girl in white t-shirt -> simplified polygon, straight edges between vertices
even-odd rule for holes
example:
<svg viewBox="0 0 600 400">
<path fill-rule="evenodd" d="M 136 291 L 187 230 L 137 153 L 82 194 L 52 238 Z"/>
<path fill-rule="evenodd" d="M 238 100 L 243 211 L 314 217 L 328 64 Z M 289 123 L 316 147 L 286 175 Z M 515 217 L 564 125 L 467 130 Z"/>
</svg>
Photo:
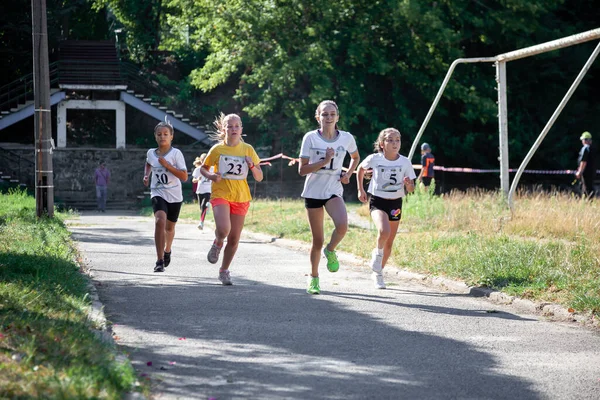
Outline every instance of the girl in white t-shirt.
<svg viewBox="0 0 600 400">
<path fill-rule="evenodd" d="M 204 223 L 210 200 L 211 194 L 211 184 L 212 182 L 201 174 L 201 167 L 207 155 L 208 154 L 204 153 L 201 156 L 196 158 L 193 164 L 196 167 L 192 174 L 192 182 L 197 184 L 195 193 L 197 198 L 200 209 L 200 221 L 198 225 L 198 229 L 203 230 Z M 214 168 L 212 166 L 209 172 L 214 172 Z"/>
<path fill-rule="evenodd" d="M 402 199 L 406 193 L 414 192 L 414 181 L 416 175 L 409 159 L 399 154 L 401 143 L 400 132 L 394 128 L 387 128 L 381 131 L 374 145 L 376 153 L 368 156 L 360 165 L 357 172 L 358 195 L 361 202 L 366 203 L 367 195 L 362 184 L 366 170 L 372 170 L 372 177 L 367 191 L 371 195 L 369 201 L 371 216 L 378 230 L 377 244 L 372 253 L 371 265 L 375 287 L 381 289 L 385 289 L 382 271 L 390 255 L 401 217 L 402 207 Z"/>
<path fill-rule="evenodd" d="M 320 294 L 320 289 L 318 269 L 321 251 L 327 260 L 327 267 L 330 272 L 336 272 L 339 268 L 339 264 L 335 250 L 345 235 L 348 227 L 346 207 L 342 197 L 343 191 L 342 184 L 348 184 L 350 179 L 360 160 L 355 140 L 351 134 L 337 129 L 337 123 L 339 119 L 339 112 L 336 103 L 328 99 L 320 103 L 316 110 L 315 117 L 319 123 L 320 129 L 306 133 L 303 139 L 300 153 L 299 174 L 306 177 L 303 191 L 301 196 L 305 199 L 305 205 L 313 239 L 310 256 L 311 266 L 311 274 L 307 294 Z M 324 210 L 333 220 L 335 227 L 328 244 L 324 248 Z M 342 168 L 346 153 L 350 153 L 351 161 L 348 169 L 345 173 Z"/>
<path fill-rule="evenodd" d="M 154 211 L 155 221 L 155 241 L 157 260 L 155 265 L 154 272 L 163 272 L 164 268 L 168 266 L 171 260 L 171 247 L 175 232 L 175 225 L 178 219 L 183 199 L 181 182 L 187 181 L 188 175 L 183 154 L 177 149 L 171 146 L 174 135 L 173 126 L 167 121 L 158 123 L 153 131 L 159 148 L 148 149 L 143 180 L 145 186 L 150 185 L 152 206 Z"/>
</svg>

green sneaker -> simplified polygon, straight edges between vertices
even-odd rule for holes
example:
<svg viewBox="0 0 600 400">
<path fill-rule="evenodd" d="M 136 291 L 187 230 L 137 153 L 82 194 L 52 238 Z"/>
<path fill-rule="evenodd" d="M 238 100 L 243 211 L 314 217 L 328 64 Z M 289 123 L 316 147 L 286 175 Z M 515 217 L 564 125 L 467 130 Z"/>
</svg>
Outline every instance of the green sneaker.
<svg viewBox="0 0 600 400">
<path fill-rule="evenodd" d="M 319 279 L 319 277 L 311 277 L 309 284 L 309 286 L 307 289 L 307 293 L 310 294 L 320 294 Z"/>
<path fill-rule="evenodd" d="M 331 272 L 337 272 L 339 268 L 339 262 L 336 254 L 335 251 L 329 251 L 325 246 L 323 249 L 323 254 L 327 260 L 327 269 Z"/>
</svg>

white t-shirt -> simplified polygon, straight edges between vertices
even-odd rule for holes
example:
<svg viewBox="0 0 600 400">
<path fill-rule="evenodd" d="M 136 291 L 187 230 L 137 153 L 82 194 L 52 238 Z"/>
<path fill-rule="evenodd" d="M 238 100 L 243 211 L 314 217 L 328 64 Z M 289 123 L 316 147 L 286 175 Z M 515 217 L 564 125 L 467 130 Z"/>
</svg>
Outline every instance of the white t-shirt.
<svg viewBox="0 0 600 400">
<path fill-rule="evenodd" d="M 309 159 L 308 163 L 312 164 L 325 158 L 325 153 L 327 148 L 334 148 L 335 154 L 328 165 L 306 176 L 303 192 L 301 196 L 305 198 L 322 199 L 329 199 L 334 195 L 342 197 L 343 189 L 340 179 L 343 172 L 342 167 L 346 153 L 353 153 L 358 149 L 354 138 L 350 133 L 343 131 L 338 131 L 337 137 L 332 140 L 327 140 L 316 130 L 305 134 L 301 147 L 300 158 Z"/>
<path fill-rule="evenodd" d="M 360 168 L 367 169 L 373 169 L 373 175 L 368 187 L 367 192 L 378 197 L 386 199 L 395 199 L 405 196 L 404 183 L 403 184 L 404 176 L 414 180 L 416 176 L 412 165 L 408 159 L 402 155 L 398 155 L 398 159 L 391 161 L 386 159 L 382 153 L 375 153 L 366 157 L 360 165 Z"/>
<path fill-rule="evenodd" d="M 146 162 L 151 166 L 151 181 L 150 185 L 151 193 L 151 197 L 159 196 L 169 203 L 175 203 L 183 201 L 182 187 L 180 179 L 175 176 L 159 163 L 155 148 L 148 150 Z M 173 147 L 162 157 L 177 169 L 187 172 L 184 156 L 180 150 Z"/>
<path fill-rule="evenodd" d="M 192 174 L 192 178 L 199 179 L 197 183 L 196 194 L 200 194 L 211 193 L 212 181 L 205 177 L 201 173 L 201 166 L 194 169 Z M 210 167 L 209 171 L 212 173 L 214 171 L 214 167 Z"/>
</svg>

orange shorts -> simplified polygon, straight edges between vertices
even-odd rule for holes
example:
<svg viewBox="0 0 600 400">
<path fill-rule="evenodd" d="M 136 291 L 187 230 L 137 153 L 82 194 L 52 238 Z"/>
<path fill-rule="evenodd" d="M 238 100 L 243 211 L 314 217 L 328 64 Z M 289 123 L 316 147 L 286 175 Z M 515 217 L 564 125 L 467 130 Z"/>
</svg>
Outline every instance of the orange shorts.
<svg viewBox="0 0 600 400">
<path fill-rule="evenodd" d="M 250 206 L 250 202 L 231 202 L 225 199 L 221 198 L 215 198 L 210 200 L 212 207 L 228 204 L 230 209 L 230 213 L 232 214 L 244 216 L 246 215 L 248 211 Z"/>
</svg>

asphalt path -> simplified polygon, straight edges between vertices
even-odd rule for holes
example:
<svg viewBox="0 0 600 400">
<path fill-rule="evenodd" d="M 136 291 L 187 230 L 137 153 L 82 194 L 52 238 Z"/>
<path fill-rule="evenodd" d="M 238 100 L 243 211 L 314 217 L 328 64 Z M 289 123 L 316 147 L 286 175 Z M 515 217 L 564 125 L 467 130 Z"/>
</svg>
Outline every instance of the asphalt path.
<svg viewBox="0 0 600 400">
<path fill-rule="evenodd" d="M 574 324 L 546 321 L 540 316 L 519 314 L 509 306 L 495 304 L 486 299 L 401 279 L 387 272 L 387 290 L 374 289 L 365 261 L 343 259 L 339 273 L 329 273 L 321 261 L 321 295 L 308 295 L 305 291 L 309 268 L 307 246 L 291 242 L 272 241 L 269 237 L 245 232 L 230 271 L 234 286 L 222 286 L 217 278 L 219 266 L 207 263 L 206 254 L 213 240 L 212 221 L 201 232 L 191 223 L 178 222 L 172 252 L 172 263 L 164 273 L 154 273 L 153 219 L 125 212 L 87 213 L 67 222 L 92 277 L 117 344 L 127 354 L 142 379 L 151 379 L 155 399 L 596 399 L 600 399 L 600 333 Z"/>
</svg>

